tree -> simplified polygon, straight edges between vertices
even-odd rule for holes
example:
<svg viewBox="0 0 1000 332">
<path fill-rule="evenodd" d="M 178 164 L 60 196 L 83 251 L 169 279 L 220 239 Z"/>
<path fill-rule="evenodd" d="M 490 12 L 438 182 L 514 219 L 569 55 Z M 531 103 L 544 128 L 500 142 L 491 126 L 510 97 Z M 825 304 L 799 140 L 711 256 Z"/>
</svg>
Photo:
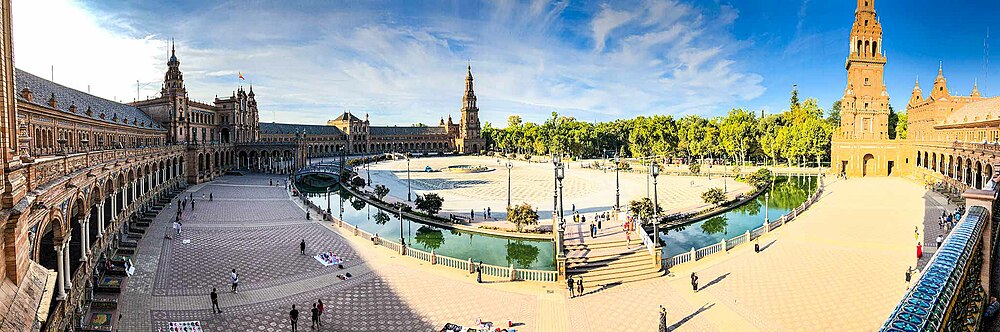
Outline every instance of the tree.
<svg viewBox="0 0 1000 332">
<path fill-rule="evenodd" d="M 698 175 L 700 173 L 701 165 L 700 163 L 693 163 L 689 164 L 689 172 L 694 175 Z"/>
<path fill-rule="evenodd" d="M 387 223 L 390 219 L 390 216 L 386 213 L 384 212 L 380 209 L 375 215 L 375 221 L 377 225 L 383 225 Z"/>
<path fill-rule="evenodd" d="M 360 187 L 365 186 L 366 182 L 365 179 L 364 179 L 360 177 L 354 177 L 351 181 L 351 185 L 354 187 Z"/>
<path fill-rule="evenodd" d="M 522 203 L 508 209 L 508 221 L 515 224 L 517 231 L 519 232 L 527 225 L 537 225 L 539 217 L 536 210 L 533 207 L 527 203 Z"/>
<path fill-rule="evenodd" d="M 522 241 L 514 241 L 506 244 L 506 259 L 509 264 L 515 264 L 521 268 L 530 268 L 532 263 L 536 262 L 540 252 L 539 248 L 531 244 L 525 243 Z"/>
<path fill-rule="evenodd" d="M 762 167 L 755 172 L 751 174 L 747 177 L 747 182 L 757 188 L 762 188 L 768 185 L 772 180 L 772 172 L 768 169 Z"/>
<path fill-rule="evenodd" d="M 889 139 L 896 139 L 896 129 L 899 121 L 898 114 L 894 110 L 891 104 L 888 107 L 889 111 L 887 128 L 888 130 L 887 134 Z"/>
<path fill-rule="evenodd" d="M 375 186 L 374 191 L 375 196 L 380 200 L 382 200 L 390 191 L 391 190 L 384 185 L 380 184 Z"/>
<path fill-rule="evenodd" d="M 434 193 L 429 193 L 422 195 L 418 195 L 415 201 L 415 205 L 416 209 L 423 211 L 431 215 L 436 215 L 440 211 L 444 201 L 440 196 Z"/>
<path fill-rule="evenodd" d="M 712 188 L 707 191 L 702 193 L 701 197 L 705 203 L 714 205 L 718 205 L 726 201 L 726 197 L 725 193 L 722 188 Z"/>
<path fill-rule="evenodd" d="M 905 112 L 897 114 L 897 122 L 895 130 L 895 138 L 901 140 L 907 138 L 907 120 L 908 114 Z"/>
<path fill-rule="evenodd" d="M 730 156 L 738 158 L 741 163 L 745 161 L 748 153 L 754 149 L 756 145 L 757 131 L 757 119 L 753 113 L 742 109 L 734 109 L 729 112 L 727 117 L 723 119 L 720 129 L 720 142 L 723 148 Z"/>
<path fill-rule="evenodd" d="M 423 245 L 426 249 L 435 250 L 442 246 L 445 239 L 441 231 L 430 226 L 423 225 L 418 228 L 414 237 L 414 241 Z"/>
<path fill-rule="evenodd" d="M 638 217 L 642 220 L 647 220 L 654 215 L 654 205 L 652 201 L 646 197 L 641 198 L 633 200 L 629 202 L 628 207 L 629 212 Z M 659 211 L 657 212 L 663 212 L 662 207 L 658 207 Z"/>
<path fill-rule="evenodd" d="M 835 128 L 840 126 L 841 121 L 841 117 L 840 115 L 842 107 L 842 104 L 840 100 L 838 100 L 833 103 L 830 110 L 830 113 L 826 119 L 827 122 Z"/>
</svg>

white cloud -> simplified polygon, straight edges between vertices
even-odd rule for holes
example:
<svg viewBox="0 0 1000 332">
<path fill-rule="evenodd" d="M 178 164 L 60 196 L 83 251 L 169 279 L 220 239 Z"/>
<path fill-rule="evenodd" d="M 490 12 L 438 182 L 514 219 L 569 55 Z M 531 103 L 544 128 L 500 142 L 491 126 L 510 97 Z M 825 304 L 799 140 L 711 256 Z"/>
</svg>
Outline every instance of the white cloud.
<svg viewBox="0 0 1000 332">
<path fill-rule="evenodd" d="M 409 8 L 341 8 L 335 11 L 297 10 L 291 6 L 260 7 L 268 4 L 228 7 L 229 16 L 205 10 L 185 13 L 181 24 L 164 24 L 159 12 L 146 15 L 117 15 L 92 13 L 70 2 L 43 6 L 29 0 L 15 0 L 15 49 L 20 67 L 44 76 L 50 62 L 56 62 L 56 81 L 76 87 L 93 84 L 95 94 L 132 101 L 136 81 L 160 81 L 165 69 L 165 42 L 129 36 L 160 35 L 178 37 L 178 55 L 190 95 L 204 102 L 252 82 L 261 106 L 261 121 L 323 123 L 343 110 L 372 113 L 372 122 L 383 124 L 433 123 L 449 114 L 457 117 L 463 92 L 466 62 L 471 58 L 482 120 L 503 125 L 508 114 L 519 113 L 528 121 L 541 121 L 555 111 L 590 121 L 647 114 L 720 113 L 737 103 L 762 95 L 761 77 L 740 67 L 734 56 L 741 44 L 725 31 L 739 15 L 734 9 L 721 5 L 718 16 L 706 18 L 699 9 L 677 1 L 643 1 L 638 6 L 616 8 L 537 0 L 530 2 L 498 1 L 460 8 L 414 12 Z M 58 18 L 82 29 L 68 29 L 46 22 L 51 7 L 67 12 Z M 91 44 L 94 52 L 58 52 L 67 43 Z M 573 13 L 588 12 L 586 28 L 565 17 L 571 5 Z M 160 87 L 155 83 L 141 93 L 154 94 Z M 248 81 L 238 81 L 236 73 L 241 71 Z M 106 27 L 95 22 L 114 22 Z"/>
<path fill-rule="evenodd" d="M 133 38 L 112 33 L 101 25 L 109 23 L 106 17 L 99 17 L 85 10 L 75 3 L 62 1 L 13 0 L 13 38 L 16 66 L 44 78 L 50 78 L 53 66 L 55 82 L 83 91 L 89 90 L 94 94 L 110 99 L 114 98 L 125 101 L 135 100 L 137 79 L 146 83 L 152 77 L 162 77 L 162 72 L 157 70 L 156 65 L 165 61 L 166 43 L 151 36 L 142 38 Z M 145 96 L 159 91 L 160 84 L 148 84 L 141 93 Z"/>
</svg>

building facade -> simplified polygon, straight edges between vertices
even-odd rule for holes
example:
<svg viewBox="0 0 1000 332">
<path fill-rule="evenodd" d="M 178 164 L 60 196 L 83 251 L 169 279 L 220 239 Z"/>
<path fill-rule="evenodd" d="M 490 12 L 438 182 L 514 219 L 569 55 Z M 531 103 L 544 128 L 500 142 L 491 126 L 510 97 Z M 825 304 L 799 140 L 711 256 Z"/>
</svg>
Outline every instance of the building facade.
<svg viewBox="0 0 1000 332">
<path fill-rule="evenodd" d="M 441 121 L 438 126 L 371 126 L 366 114 L 364 121 L 347 112 L 323 125 L 260 123 L 254 89 L 237 88 L 230 96 L 203 103 L 189 98 L 179 60 L 173 46 L 159 97 L 124 104 L 94 96 L 14 68 L 10 0 L 0 0 L 0 152 L 0 184 L 0 259 L 0 331 L 64 331 L 80 325 L 81 311 L 90 300 L 88 289 L 93 289 L 95 268 L 109 248 L 117 248 L 129 239 L 129 222 L 137 220 L 169 194 L 186 185 L 208 181 L 233 169 L 287 174 L 306 164 L 307 158 L 348 153 L 478 153 L 483 147 L 470 67 L 459 123 Z"/>
<path fill-rule="evenodd" d="M 905 138 L 889 139 L 888 131 L 889 99 L 883 79 L 886 58 L 881 49 L 882 28 L 874 7 L 874 0 L 858 0 L 854 23 L 850 37 L 850 52 L 846 61 L 847 82 L 842 103 L 841 127 L 835 132 L 832 145 L 832 173 L 854 177 L 877 176 L 900 176 L 911 177 L 929 184 L 938 184 L 957 193 L 970 187 L 981 188 L 989 182 L 996 168 L 998 145 L 1000 138 L 1000 98 L 989 98 L 982 96 L 975 82 L 969 95 L 956 94 L 949 90 L 942 64 L 929 93 L 925 93 L 917 81 L 907 104 L 907 133 Z"/>
</svg>

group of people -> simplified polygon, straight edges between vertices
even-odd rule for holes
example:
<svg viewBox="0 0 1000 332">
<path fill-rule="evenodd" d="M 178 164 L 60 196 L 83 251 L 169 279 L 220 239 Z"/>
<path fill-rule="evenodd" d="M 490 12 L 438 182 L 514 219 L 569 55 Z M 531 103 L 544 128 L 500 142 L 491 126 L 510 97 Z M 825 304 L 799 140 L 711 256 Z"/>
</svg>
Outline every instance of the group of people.
<svg viewBox="0 0 1000 332">
<path fill-rule="evenodd" d="M 487 207 L 482 210 L 483 219 L 486 220 L 492 219 L 492 212 L 490 207 Z M 475 211 L 474 209 L 470 209 L 470 220 L 474 220 L 475 218 Z"/>
<path fill-rule="evenodd" d="M 583 278 L 579 276 L 575 279 L 571 275 L 567 279 L 567 284 L 571 299 L 577 296 L 583 296 L 584 294 Z"/>
<path fill-rule="evenodd" d="M 946 232 L 950 232 L 950 231 L 958 221 L 960 221 L 961 217 L 964 213 L 964 207 L 959 207 L 953 212 L 944 211 L 943 210 L 938 222 L 939 230 L 943 230 Z"/>
<path fill-rule="evenodd" d="M 312 328 L 316 328 L 318 326 L 323 326 L 321 319 L 321 317 L 325 309 L 324 304 L 320 298 L 318 301 L 312 304 L 311 314 L 311 318 Z M 289 317 L 292 331 L 297 331 L 298 329 L 297 323 L 298 325 L 299 312 L 293 304 L 289 313 Z"/>
</svg>

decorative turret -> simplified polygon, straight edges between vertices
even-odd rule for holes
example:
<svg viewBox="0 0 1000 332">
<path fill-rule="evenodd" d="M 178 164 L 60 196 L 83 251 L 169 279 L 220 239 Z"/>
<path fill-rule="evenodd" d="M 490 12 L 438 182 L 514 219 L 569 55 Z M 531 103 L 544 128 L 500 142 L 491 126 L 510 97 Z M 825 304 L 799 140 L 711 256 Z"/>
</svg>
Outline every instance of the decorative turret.
<svg viewBox="0 0 1000 332">
<path fill-rule="evenodd" d="M 976 80 L 974 84 L 973 91 L 972 89 L 971 97 L 981 97 L 980 91 L 978 89 L 978 80 Z"/>
<path fill-rule="evenodd" d="M 943 62 L 939 66 L 939 71 L 937 76 L 935 79 L 933 89 L 931 93 L 931 98 L 936 100 L 950 96 L 949 92 L 947 88 L 947 81 L 943 74 Z"/>
<path fill-rule="evenodd" d="M 918 78 L 911 94 L 911 98 L 909 102 L 907 107 L 910 108 L 922 102 L 922 91 L 919 86 L 919 80 Z"/>
<path fill-rule="evenodd" d="M 160 92 L 164 96 L 169 96 L 173 97 L 186 95 L 185 86 L 183 80 L 183 75 L 179 69 L 179 62 L 175 53 L 175 48 L 172 41 L 171 50 L 171 55 L 167 62 L 168 66 L 168 70 L 165 75 L 163 87 Z"/>
<path fill-rule="evenodd" d="M 465 93 L 463 97 L 463 109 L 474 109 L 478 110 L 476 103 L 476 98 L 473 85 L 473 77 L 471 73 L 471 63 L 467 68 L 467 72 Z"/>
</svg>

